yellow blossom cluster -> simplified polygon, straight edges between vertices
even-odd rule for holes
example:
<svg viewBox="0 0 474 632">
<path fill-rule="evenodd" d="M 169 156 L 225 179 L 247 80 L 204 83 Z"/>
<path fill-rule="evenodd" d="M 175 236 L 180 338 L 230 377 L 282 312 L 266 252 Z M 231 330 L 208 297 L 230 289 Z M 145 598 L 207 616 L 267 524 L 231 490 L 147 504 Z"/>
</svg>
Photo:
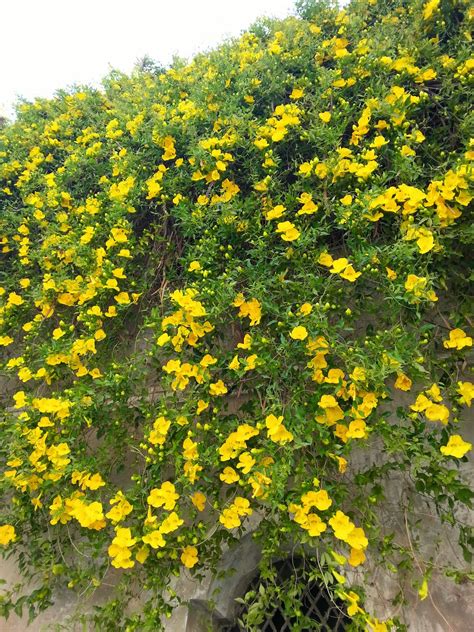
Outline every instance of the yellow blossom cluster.
<svg viewBox="0 0 474 632">
<path fill-rule="evenodd" d="M 442 403 L 443 399 L 439 386 L 434 384 L 429 388 L 418 395 L 416 401 L 409 407 L 416 413 L 422 413 L 430 421 L 438 421 L 445 425 L 448 423 L 450 412 L 448 408 Z"/>
<path fill-rule="evenodd" d="M 243 497 L 237 496 L 233 502 L 233 503 L 224 509 L 219 517 L 219 522 L 224 525 L 224 527 L 230 530 L 241 526 L 243 517 L 252 515 L 249 501 Z"/>
<path fill-rule="evenodd" d="M 298 106 L 292 103 L 284 105 L 278 105 L 275 109 L 272 116 L 266 121 L 265 125 L 261 126 L 257 133 L 257 139 L 253 142 L 259 149 L 263 149 L 268 146 L 268 139 L 275 143 L 281 141 L 288 133 L 288 128 L 298 126 L 300 122 L 300 116 L 301 112 Z"/>
<path fill-rule="evenodd" d="M 340 277 L 353 283 L 361 276 L 361 272 L 357 272 L 347 258 L 343 257 L 334 260 L 331 255 L 325 252 L 319 256 L 318 263 L 329 268 L 329 273 L 339 275 Z"/>
</svg>

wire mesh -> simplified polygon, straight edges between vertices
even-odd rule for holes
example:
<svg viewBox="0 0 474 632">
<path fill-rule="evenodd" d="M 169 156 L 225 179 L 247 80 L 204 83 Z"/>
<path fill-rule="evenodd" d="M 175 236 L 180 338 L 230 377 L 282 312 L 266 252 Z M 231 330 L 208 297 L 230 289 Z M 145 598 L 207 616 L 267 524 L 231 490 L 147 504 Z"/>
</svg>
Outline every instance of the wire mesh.
<svg viewBox="0 0 474 632">
<path fill-rule="evenodd" d="M 344 632 L 349 621 L 342 602 L 331 597 L 324 585 L 313 581 L 307 583 L 302 592 L 300 610 L 305 617 L 312 622 L 310 627 L 305 628 L 305 632 Z M 282 603 L 278 603 L 263 622 L 259 632 L 291 632 L 296 619 L 294 614 L 286 613 Z M 277 571 L 277 581 L 283 587 L 288 580 L 297 572 L 301 571 L 303 564 L 301 559 L 285 559 L 275 564 Z M 231 626 L 225 626 L 221 632 L 246 632 L 238 623 Z M 257 575 L 248 586 L 247 592 L 253 590 L 258 591 L 261 580 Z M 243 606 L 236 617 L 241 620 L 245 612 L 245 606 Z M 299 625 L 297 630 L 303 630 Z"/>
</svg>

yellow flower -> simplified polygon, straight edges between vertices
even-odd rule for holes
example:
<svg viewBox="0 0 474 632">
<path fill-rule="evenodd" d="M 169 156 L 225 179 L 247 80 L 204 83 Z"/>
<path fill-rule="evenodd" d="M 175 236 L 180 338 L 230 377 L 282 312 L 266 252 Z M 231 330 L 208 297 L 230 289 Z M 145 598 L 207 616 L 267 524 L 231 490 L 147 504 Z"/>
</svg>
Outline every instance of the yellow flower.
<svg viewBox="0 0 474 632">
<path fill-rule="evenodd" d="M 318 209 L 318 205 L 314 203 L 311 193 L 303 193 L 299 196 L 298 201 L 304 205 L 295 213 L 298 215 L 310 215 L 315 213 Z"/>
<path fill-rule="evenodd" d="M 217 363 L 217 358 L 216 358 L 209 354 L 205 354 L 207 355 L 204 355 L 200 362 L 200 365 L 205 368 L 216 363 Z"/>
<path fill-rule="evenodd" d="M 239 527 L 241 524 L 241 516 L 251 515 L 253 512 L 247 499 L 237 496 L 234 501 L 234 503 L 227 508 L 223 510 L 219 518 L 219 520 L 226 528 L 231 529 Z"/>
<path fill-rule="evenodd" d="M 175 487 L 170 481 L 165 481 L 160 488 L 153 488 L 150 493 L 147 499 L 148 504 L 156 508 L 163 507 L 167 510 L 173 510 L 180 495 L 176 493 Z"/>
<path fill-rule="evenodd" d="M 131 531 L 129 528 L 116 527 L 116 535 L 108 549 L 108 553 L 112 559 L 112 565 L 116 568 L 130 568 L 134 566 L 134 562 L 131 558 L 132 553 L 131 553 L 130 549 L 137 542 L 136 538 L 132 538 Z"/>
<path fill-rule="evenodd" d="M 338 564 L 341 565 L 345 564 L 347 560 L 346 561 L 346 557 L 332 550 L 331 549 L 331 554 Z"/>
<path fill-rule="evenodd" d="M 416 412 L 422 412 L 426 410 L 432 403 L 426 396 L 425 394 L 421 393 L 417 396 L 416 402 L 409 407 Z"/>
<path fill-rule="evenodd" d="M 227 484 L 231 484 L 240 480 L 240 476 L 238 474 L 234 469 L 230 467 L 226 467 L 220 475 L 219 477 L 221 481 L 225 482 Z"/>
<path fill-rule="evenodd" d="M 308 176 L 313 168 L 313 163 L 307 162 L 303 163 L 299 166 L 299 174 L 300 174 L 304 176 Z"/>
<path fill-rule="evenodd" d="M 229 363 L 228 368 L 232 370 L 238 370 L 240 367 L 240 362 L 238 356 L 239 355 L 235 355 L 231 362 Z"/>
<path fill-rule="evenodd" d="M 159 528 L 160 533 L 165 534 L 171 533 L 177 530 L 184 522 L 178 515 L 177 513 L 173 511 L 164 519 Z"/>
<path fill-rule="evenodd" d="M 254 141 L 254 145 L 259 149 L 262 150 L 269 146 L 269 144 L 267 140 L 263 138 L 259 138 L 261 139 L 257 139 Z"/>
<path fill-rule="evenodd" d="M 106 485 L 99 473 L 92 475 L 92 476 L 86 472 L 74 471 L 71 478 L 73 484 L 78 483 L 82 490 L 88 489 L 95 490 Z"/>
<path fill-rule="evenodd" d="M 334 396 L 330 395 L 323 395 L 319 401 L 319 406 L 324 409 L 336 407 L 338 405 L 337 401 Z"/>
<path fill-rule="evenodd" d="M 331 256 L 326 254 L 327 253 L 322 253 L 319 258 L 319 263 L 324 265 L 331 266 L 330 272 L 334 274 L 338 274 L 343 278 L 353 283 L 361 274 L 360 272 L 356 272 L 352 265 L 349 263 L 348 259 L 344 257 L 333 260 Z"/>
<path fill-rule="evenodd" d="M 350 617 L 352 617 L 358 613 L 365 614 L 364 610 L 357 605 L 360 599 L 359 595 L 351 591 L 347 593 L 343 592 L 342 594 L 343 598 L 349 602 L 349 605 L 347 609 L 347 612 Z M 383 630 L 380 629 L 376 632 L 387 632 L 386 626 Z M 370 629 L 375 632 L 372 621 L 370 621 L 371 628 Z M 366 629 L 369 630 L 369 628 Z"/>
<path fill-rule="evenodd" d="M 282 127 L 273 132 L 271 138 L 273 142 L 278 142 L 284 138 L 287 133 L 287 132 L 286 128 Z"/>
<path fill-rule="evenodd" d="M 363 563 L 366 559 L 365 553 L 364 553 L 363 549 L 357 550 L 359 549 L 352 548 L 351 551 L 349 558 L 348 556 L 348 561 L 351 566 L 356 567 Z"/>
<path fill-rule="evenodd" d="M 367 437 L 367 433 L 366 424 L 362 419 L 357 419 L 350 422 L 348 430 L 346 436 L 348 438 L 363 438 Z"/>
<path fill-rule="evenodd" d="M 459 398 L 459 402 L 465 404 L 470 407 L 472 399 L 474 398 L 474 384 L 469 382 L 458 382 L 458 387 L 457 392 L 462 396 Z"/>
<path fill-rule="evenodd" d="M 368 545 L 368 540 L 362 528 L 354 527 L 346 537 L 345 540 L 353 549 L 360 550 L 364 550 Z"/>
<path fill-rule="evenodd" d="M 450 331 L 449 338 L 443 342 L 443 346 L 448 349 L 450 348 L 460 350 L 466 347 L 472 346 L 472 338 L 466 335 L 466 333 L 461 329 L 457 328 Z"/>
<path fill-rule="evenodd" d="M 246 499 L 242 497 L 237 496 L 234 501 L 234 506 L 239 516 L 250 515 L 253 513 L 250 507 L 250 502 Z"/>
<path fill-rule="evenodd" d="M 106 338 L 106 334 L 104 330 L 103 329 L 99 329 L 95 332 L 94 336 L 95 340 L 100 341 Z"/>
<path fill-rule="evenodd" d="M 449 438 L 448 445 L 440 447 L 440 451 L 443 455 L 448 456 L 452 456 L 457 458 L 461 458 L 468 452 L 472 449 L 472 444 L 464 441 L 460 435 L 453 435 Z"/>
<path fill-rule="evenodd" d="M 248 317 L 250 320 L 250 326 L 256 325 L 260 323 L 262 313 L 261 310 L 261 305 L 259 301 L 254 298 L 246 302 L 242 294 L 239 294 L 234 301 L 233 304 L 235 307 L 239 307 L 239 317 Z"/>
<path fill-rule="evenodd" d="M 13 542 L 16 538 L 15 528 L 12 526 L 7 524 L 0 526 L 0 545 L 7 546 L 11 542 Z"/>
<path fill-rule="evenodd" d="M 433 291 L 426 291 L 427 282 L 428 282 L 426 277 L 419 277 L 413 274 L 409 274 L 405 282 L 405 287 L 406 291 L 414 294 L 414 296 L 419 298 L 422 297 L 434 302 L 439 299 Z"/>
<path fill-rule="evenodd" d="M 117 303 L 121 305 L 127 305 L 131 303 L 130 298 L 128 293 L 126 292 L 119 292 L 114 298 Z"/>
<path fill-rule="evenodd" d="M 329 521 L 329 525 L 330 525 L 334 532 L 335 537 L 342 540 L 346 540 L 351 531 L 356 527 L 350 520 L 342 511 L 338 510 Z"/>
<path fill-rule="evenodd" d="M 139 563 L 144 564 L 149 555 L 149 548 L 146 546 L 142 546 L 136 553 L 135 558 Z"/>
<path fill-rule="evenodd" d="M 131 176 L 126 179 L 115 184 L 112 184 L 109 191 L 109 197 L 111 200 L 122 201 L 128 194 L 133 187 L 135 182 L 135 178 Z"/>
<path fill-rule="evenodd" d="M 301 314 L 305 316 L 310 314 L 312 312 L 313 308 L 311 304 L 309 303 L 305 303 L 300 306 L 299 311 Z"/>
<path fill-rule="evenodd" d="M 266 418 L 267 435 L 270 439 L 276 443 L 283 445 L 293 440 L 293 434 L 285 428 L 282 422 L 283 420 L 283 416 L 276 417 L 275 415 L 269 414 Z"/>
<path fill-rule="evenodd" d="M 105 516 L 113 522 L 113 523 L 117 523 L 124 519 L 127 515 L 131 513 L 133 509 L 133 507 L 127 500 L 121 491 L 118 491 L 117 493 L 109 502 L 112 506 L 111 510 Z"/>
<path fill-rule="evenodd" d="M 198 459 L 198 451 L 197 446 L 199 445 L 195 442 L 188 436 L 183 443 L 183 455 L 186 460 L 190 460 L 192 461 Z"/>
<path fill-rule="evenodd" d="M 295 340 L 304 340 L 307 338 L 308 334 L 307 329 L 303 326 L 296 326 L 290 333 L 290 337 Z"/>
<path fill-rule="evenodd" d="M 285 213 L 286 209 L 283 205 L 278 205 L 266 212 L 265 216 L 267 220 L 271 220 L 279 218 Z"/>
<path fill-rule="evenodd" d="M 361 272 L 356 272 L 352 265 L 348 265 L 344 270 L 344 271 L 340 273 L 340 277 L 345 279 L 351 282 L 354 282 L 360 275 L 361 277 Z"/>
<path fill-rule="evenodd" d="M 314 172 L 320 179 L 324 179 L 327 175 L 328 171 L 327 166 L 323 163 L 319 163 L 314 167 Z"/>
<path fill-rule="evenodd" d="M 187 461 L 184 463 L 183 470 L 184 474 L 193 485 L 199 478 L 199 474 L 204 468 L 198 464 L 191 461 Z"/>
<path fill-rule="evenodd" d="M 196 271 L 201 270 L 201 265 L 199 261 L 198 261 L 195 260 L 191 262 L 188 267 L 188 271 L 192 272 Z"/>
<path fill-rule="evenodd" d="M 171 421 L 162 416 L 160 416 L 154 421 L 153 428 L 148 437 L 149 442 L 153 445 L 163 445 L 165 442 L 167 434 L 171 424 Z"/>
<path fill-rule="evenodd" d="M 417 233 L 417 237 L 418 237 L 416 242 L 418 246 L 420 253 L 424 254 L 430 251 L 434 246 L 434 240 L 433 233 L 427 229 L 420 229 Z"/>
<path fill-rule="evenodd" d="M 332 501 L 329 496 L 326 490 L 320 490 L 316 491 L 312 491 L 308 492 L 301 497 L 301 501 L 304 507 L 307 511 L 313 507 L 316 507 L 319 511 L 323 511 L 327 509 L 332 505 Z"/>
<path fill-rule="evenodd" d="M 235 508 L 232 505 L 231 507 L 224 509 L 219 517 L 219 520 L 223 526 L 230 530 L 238 527 L 242 524 L 239 516 Z"/>
<path fill-rule="evenodd" d="M 294 87 L 290 95 L 291 100 L 292 99 L 295 100 L 302 98 L 304 94 L 304 90 L 300 88 L 298 88 Z"/>
<path fill-rule="evenodd" d="M 121 279 L 125 279 L 127 278 L 125 274 L 124 273 L 123 268 L 119 267 L 121 268 L 116 268 L 112 270 L 112 273 L 115 278 Z"/>
<path fill-rule="evenodd" d="M 333 259 L 332 266 L 329 272 L 339 274 L 344 270 L 346 269 L 349 264 L 348 258 L 342 257 L 334 260 Z"/>
<path fill-rule="evenodd" d="M 423 601 L 428 595 L 428 583 L 426 578 L 424 578 L 420 587 L 418 591 L 418 595 L 419 595 L 421 601 Z"/>
<path fill-rule="evenodd" d="M 79 498 L 72 500 L 71 505 L 70 516 L 75 517 L 82 527 L 98 530 L 105 527 L 105 522 L 102 505 L 100 502 L 95 501 L 88 504 L 84 502 Z"/>
<path fill-rule="evenodd" d="M 326 112 L 319 113 L 319 118 L 325 123 L 329 123 L 329 122 L 331 119 L 331 113 L 328 111 L 324 111 Z"/>
<path fill-rule="evenodd" d="M 400 153 L 405 157 L 411 157 L 416 155 L 416 152 L 411 148 L 407 145 L 403 145 Z"/>
<path fill-rule="evenodd" d="M 205 507 L 206 503 L 206 497 L 202 492 L 196 491 L 191 497 L 191 501 L 196 508 L 200 511 L 203 511 Z"/>
<path fill-rule="evenodd" d="M 298 239 L 301 234 L 295 226 L 291 222 L 285 221 L 287 222 L 282 222 L 278 223 L 277 227 L 276 232 L 280 234 L 281 238 L 285 241 L 294 241 Z"/>
<path fill-rule="evenodd" d="M 220 396 L 225 394 L 229 391 L 222 380 L 218 380 L 217 382 L 213 383 L 210 384 L 209 389 L 209 394 L 212 396 Z"/>
<path fill-rule="evenodd" d="M 157 338 L 156 342 L 159 347 L 164 346 L 171 338 L 169 334 L 165 333 L 163 333 Z"/>
<path fill-rule="evenodd" d="M 192 546 L 186 546 L 181 555 L 181 560 L 184 565 L 188 568 L 193 568 L 197 564 L 198 560 L 198 552 L 196 547 Z"/>
<path fill-rule="evenodd" d="M 333 263 L 333 259 L 331 255 L 330 254 L 326 252 L 322 252 L 319 256 L 318 261 L 318 263 L 325 266 L 326 267 L 331 267 Z"/>
<path fill-rule="evenodd" d="M 199 415 L 205 410 L 209 407 L 209 403 L 204 401 L 205 400 L 200 399 L 198 402 L 197 408 L 196 410 L 196 414 Z"/>
<path fill-rule="evenodd" d="M 431 403 L 425 410 L 425 414 L 428 420 L 433 421 L 439 421 L 444 424 L 447 424 L 449 417 L 449 410 L 446 406 L 439 404 Z"/>
<path fill-rule="evenodd" d="M 335 578 L 339 584 L 343 584 L 346 582 L 346 578 L 339 573 L 333 569 L 332 572 Z"/>
<path fill-rule="evenodd" d="M 24 299 L 21 296 L 14 292 L 11 292 L 8 297 L 6 308 L 7 306 L 7 308 L 13 305 L 18 306 L 22 305 L 24 303 Z"/>
<path fill-rule="evenodd" d="M 244 371 L 249 371 L 255 369 L 257 362 L 258 357 L 257 354 L 252 354 L 247 357 L 243 360 L 245 364 Z"/>
<path fill-rule="evenodd" d="M 162 533 L 158 530 L 154 530 L 142 537 L 142 541 L 150 546 L 154 549 L 161 548 L 166 545 L 166 541 L 163 537 Z"/>
<path fill-rule="evenodd" d="M 237 348 L 239 348 L 247 350 L 251 348 L 252 340 L 250 335 L 249 334 L 245 334 L 243 343 L 237 343 Z"/>
<path fill-rule="evenodd" d="M 364 367 L 356 366 L 353 370 L 349 377 L 353 380 L 356 381 L 364 382 L 367 378 L 366 371 Z"/>
<path fill-rule="evenodd" d="M 423 19 L 426 20 L 430 19 L 434 13 L 438 11 L 439 9 L 440 0 L 429 0 L 423 7 Z"/>
<path fill-rule="evenodd" d="M 241 470 L 243 474 L 248 474 L 256 462 L 249 452 L 243 452 L 239 457 L 239 461 L 236 467 Z"/>
<path fill-rule="evenodd" d="M 311 537 L 317 537 L 326 530 L 327 526 L 321 519 L 317 514 L 310 513 L 307 516 L 305 521 L 301 525 L 302 528 L 306 530 Z"/>
<path fill-rule="evenodd" d="M 383 146 L 388 143 L 388 142 L 383 135 L 377 135 L 371 144 L 371 147 L 378 148 L 382 147 Z"/>
<path fill-rule="evenodd" d="M 398 374 L 398 375 L 394 385 L 394 387 L 400 390 L 404 391 L 408 391 L 410 390 L 412 385 L 412 381 L 409 377 L 402 373 Z"/>
<path fill-rule="evenodd" d="M 345 473 L 347 469 L 347 461 L 344 457 L 338 456 L 336 454 L 335 458 L 338 464 L 338 469 L 339 473 Z"/>
<path fill-rule="evenodd" d="M 66 332 L 59 327 L 53 330 L 52 336 L 54 340 L 57 340 L 64 336 Z"/>
<path fill-rule="evenodd" d="M 293 441 L 293 434 L 285 428 L 284 424 L 277 425 L 277 427 L 270 431 L 268 431 L 268 435 L 271 440 L 281 445 L 284 445 L 289 442 Z"/>
<path fill-rule="evenodd" d="M 276 427 L 280 425 L 283 421 L 283 415 L 279 417 L 275 417 L 275 416 L 272 412 L 269 416 L 268 414 L 266 420 L 265 418 L 265 423 L 268 429 L 271 430 Z"/>
</svg>

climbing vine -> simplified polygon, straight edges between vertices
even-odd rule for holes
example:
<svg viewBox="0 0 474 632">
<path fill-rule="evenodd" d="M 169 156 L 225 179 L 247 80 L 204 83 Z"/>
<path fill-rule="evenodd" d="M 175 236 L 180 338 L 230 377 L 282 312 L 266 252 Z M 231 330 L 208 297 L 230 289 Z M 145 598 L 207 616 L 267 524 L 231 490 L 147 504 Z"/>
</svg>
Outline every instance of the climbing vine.
<svg viewBox="0 0 474 632">
<path fill-rule="evenodd" d="M 474 13 L 467 0 L 354 0 L 347 9 L 311 0 L 298 2 L 295 16 L 282 21 L 262 20 L 241 36 L 187 63 L 178 60 L 165 70 L 146 65 L 129 76 L 113 71 L 100 90 L 81 88 L 18 106 L 16 120 L 0 130 L 0 332 L 2 385 L 0 550 L 16 558 L 25 579 L 40 587 L 3 591 L 0 607 L 3 617 L 27 607 L 33 616 L 52 603 L 58 586 L 90 594 L 119 568 L 115 596 L 91 617 L 99 630 L 156 630 L 179 602 L 172 580 L 183 571 L 197 578 L 216 568 L 222 553 L 251 528 L 263 551 L 262 569 L 290 546 L 309 559 L 311 578 L 319 578 L 346 608 L 354 629 L 386 630 L 403 626 L 395 616 L 385 621 L 364 606 L 366 578 L 377 564 L 408 580 L 425 599 L 433 573 L 443 573 L 458 581 L 468 580 L 473 537 L 457 510 L 471 503 L 472 493 L 458 470 L 472 446 L 462 435 L 462 414 L 474 397 L 467 361 L 472 346 L 467 255 L 472 247 L 472 81 L 474 66 L 470 33 Z M 417 503 L 424 503 L 440 523 L 455 528 L 466 566 L 441 567 L 418 550 Z M 402 493 L 389 509 L 401 515 L 406 537 L 395 534 L 385 520 L 391 481 L 399 476 Z M 257 629 L 266 604 L 263 592 L 248 612 L 246 629 Z M 147 591 L 146 605 L 136 614 L 125 610 L 137 586 Z"/>
</svg>

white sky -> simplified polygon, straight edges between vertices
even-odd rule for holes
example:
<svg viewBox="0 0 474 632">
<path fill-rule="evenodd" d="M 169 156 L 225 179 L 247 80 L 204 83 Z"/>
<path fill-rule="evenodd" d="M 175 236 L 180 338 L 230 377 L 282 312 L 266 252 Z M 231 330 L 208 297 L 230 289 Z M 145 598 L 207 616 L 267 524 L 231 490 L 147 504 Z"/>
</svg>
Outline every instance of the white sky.
<svg viewBox="0 0 474 632">
<path fill-rule="evenodd" d="M 229 35 L 237 35 L 262 15 L 284 17 L 293 11 L 294 0 L 0 0 L 0 110 L 12 113 L 11 107 L 19 95 L 30 100 L 37 96 L 50 97 L 56 90 L 77 83 L 97 85 L 112 67 L 128 73 L 137 60 L 146 55 L 163 64 L 169 63 L 174 53 L 188 58 L 198 51 L 213 47 Z"/>
</svg>

